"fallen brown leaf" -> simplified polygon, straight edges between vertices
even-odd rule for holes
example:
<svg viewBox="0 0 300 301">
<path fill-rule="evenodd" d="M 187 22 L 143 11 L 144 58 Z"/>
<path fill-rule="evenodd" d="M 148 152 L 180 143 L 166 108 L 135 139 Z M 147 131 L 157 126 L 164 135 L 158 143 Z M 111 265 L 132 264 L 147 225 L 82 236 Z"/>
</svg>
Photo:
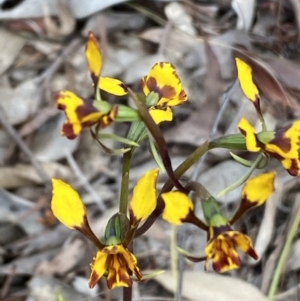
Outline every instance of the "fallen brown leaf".
<svg viewBox="0 0 300 301">
<path fill-rule="evenodd" d="M 183 282 L 182 295 L 183 297 L 193 301 L 234 301 L 266 301 L 267 299 L 259 290 L 259 289 L 250 284 L 239 279 L 218 274 L 207 273 L 196 271 L 185 271 L 183 275 Z M 172 292 L 176 292 L 176 278 L 173 276 L 171 271 L 167 271 L 153 279 L 157 281 L 161 284 L 168 290 Z"/>
</svg>

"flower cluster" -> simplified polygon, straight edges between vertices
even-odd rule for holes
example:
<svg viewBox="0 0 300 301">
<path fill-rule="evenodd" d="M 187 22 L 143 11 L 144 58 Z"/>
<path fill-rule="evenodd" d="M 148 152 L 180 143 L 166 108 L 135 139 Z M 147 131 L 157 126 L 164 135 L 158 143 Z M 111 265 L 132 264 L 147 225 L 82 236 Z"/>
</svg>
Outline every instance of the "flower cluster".
<svg viewBox="0 0 300 301">
<path fill-rule="evenodd" d="M 239 122 L 238 127 L 241 134 L 227 135 L 202 144 L 174 172 L 163 135 L 159 128 L 159 124 L 173 119 L 172 107 L 180 105 L 187 101 L 187 96 L 176 70 L 170 62 L 159 62 L 154 65 L 146 76 L 141 79 L 141 93 L 137 94 L 118 79 L 101 76 L 103 62 L 100 45 L 91 31 L 86 42 L 85 55 L 93 86 L 93 98 L 83 98 L 70 91 L 61 91 L 56 94 L 57 108 L 65 112 L 66 118 L 61 134 L 70 139 L 76 138 L 85 128 L 89 128 L 94 138 L 100 142 L 101 137 L 100 129 L 108 126 L 113 122 L 131 122 L 127 138 L 111 134 L 111 138 L 130 146 L 123 150 L 122 177 L 119 205 L 119 211 L 111 217 L 106 227 L 103 239 L 98 239 L 90 227 L 86 209 L 78 193 L 68 184 L 58 179 L 51 180 L 53 189 L 51 207 L 56 218 L 67 227 L 79 231 L 91 241 L 98 249 L 91 263 L 91 272 L 88 285 L 93 288 L 102 276 L 107 278 L 107 286 L 111 289 L 118 287 L 131 287 L 133 280 L 143 281 L 154 276 L 159 272 L 146 275 L 141 274 L 134 251 L 132 241 L 146 231 L 160 215 L 171 224 L 179 225 L 183 223 L 191 223 L 207 232 L 207 243 L 202 256 L 196 256 L 185 250 L 179 249 L 182 254 L 192 261 L 205 261 L 205 270 L 211 265 L 216 272 L 223 272 L 240 267 L 241 261 L 237 249 L 257 259 L 251 238 L 235 229 L 235 222 L 250 208 L 262 205 L 274 191 L 275 172 L 267 172 L 251 177 L 253 171 L 257 168 L 266 167 L 269 159 L 274 158 L 280 161 L 282 165 L 292 176 L 300 175 L 300 120 L 275 131 L 268 130 L 262 114 L 259 91 L 252 78 L 252 68 L 245 62 L 236 57 L 237 73 L 241 88 L 245 95 L 253 104 L 263 129 L 258 133 L 244 116 Z M 208 150 L 219 147 L 236 150 L 245 150 L 257 154 L 257 158 L 253 163 L 235 155 L 232 157 L 238 162 L 250 168 L 246 174 L 234 184 L 226 188 L 225 192 L 244 184 L 240 204 L 233 217 L 225 217 L 217 201 L 200 183 L 192 181 L 183 186 L 178 179 Z M 159 171 L 155 169 L 148 170 L 138 181 L 129 198 L 129 185 L 130 163 L 136 147 L 147 137 L 154 159 L 160 164 L 161 158 L 163 167 L 167 171 L 168 178 L 160 193 L 157 193 L 156 184 Z M 112 104 L 102 98 L 101 94 L 102 90 L 112 95 L 120 97 L 132 97 L 138 109 L 122 104 Z M 189 197 L 191 191 L 200 199 L 205 222 L 196 216 L 193 203 Z"/>
<path fill-rule="evenodd" d="M 91 229 L 88 220 L 85 207 L 77 192 L 68 184 L 58 179 L 52 179 L 53 190 L 52 203 L 51 201 L 52 210 L 57 219 L 66 226 L 72 229 L 76 229 L 88 238 L 98 249 L 98 250 L 91 264 L 92 271 L 89 280 L 89 285 L 92 289 L 103 275 L 107 275 L 107 284 L 109 288 L 121 286 L 128 287 L 132 285 L 132 279 L 129 272 L 134 273 L 138 281 L 143 281 L 143 276 L 138 268 L 136 258 L 128 249 L 138 225 L 152 213 L 156 205 L 156 181 L 158 174 L 158 169 L 154 169 L 145 173 L 137 183 L 134 189 L 130 204 L 130 219 L 127 221 L 127 216 L 123 216 L 119 214 L 113 216 L 107 226 L 103 243 L 98 239 Z"/>
<path fill-rule="evenodd" d="M 103 90 L 113 95 L 120 96 L 125 96 L 128 92 L 128 88 L 120 80 L 108 77 L 101 77 L 102 63 L 102 56 L 99 44 L 91 31 L 87 40 L 85 53 L 88 66 L 95 92 L 95 97 L 87 99 L 80 97 L 70 91 L 61 91 L 56 94 L 57 104 L 58 109 L 62 110 L 66 113 L 67 120 L 62 129 L 62 134 L 70 139 L 76 138 L 84 128 L 96 125 L 98 129 L 109 125 L 114 121 L 133 121 L 139 118 L 133 113 L 132 109 L 123 105 L 113 105 L 101 99 L 100 90 Z M 173 117 L 171 107 L 179 105 L 186 101 L 187 97 L 176 71 L 173 65 L 167 62 L 161 62 L 154 65 L 147 76 L 141 80 L 142 86 L 145 96 L 153 95 L 156 97 L 150 97 L 150 102 L 145 100 L 147 105 L 149 105 L 149 112 L 157 124 L 166 121 L 171 121 Z"/>
<path fill-rule="evenodd" d="M 299 120 L 292 123 L 277 131 L 267 131 L 261 112 L 260 105 L 260 98 L 258 90 L 252 79 L 252 71 L 250 66 L 238 58 L 236 58 L 239 79 L 243 92 L 248 99 L 253 102 L 258 114 L 261 119 L 263 126 L 263 130 L 257 134 L 246 118 L 241 119 L 238 125 L 239 130 L 245 137 L 247 150 L 251 152 L 262 152 L 269 156 L 280 160 L 284 168 L 293 176 L 298 176 L 300 173 L 300 122 Z"/>
<path fill-rule="evenodd" d="M 239 207 L 235 214 L 231 219 L 227 219 L 220 211 L 215 199 L 205 191 L 204 197 L 201 201 L 206 221 L 207 241 L 207 245 L 205 249 L 205 256 L 198 257 L 190 254 L 182 249 L 181 251 L 186 257 L 194 262 L 206 260 L 206 270 L 211 259 L 213 268 L 216 272 L 223 272 L 237 268 L 241 265 L 241 261 L 236 249 L 237 248 L 246 253 L 254 259 L 258 258 L 252 244 L 250 237 L 232 229 L 233 222 L 247 210 L 252 207 L 262 205 L 274 190 L 274 183 L 275 173 L 264 173 L 248 180 L 243 189 L 242 194 L 242 199 Z M 165 205 L 162 217 L 167 221 L 173 224 L 179 225 L 183 223 L 191 223 L 197 226 L 202 224 L 199 219 L 195 216 L 193 203 L 186 194 L 178 191 L 173 191 L 162 194 Z M 197 182 L 195 186 L 200 186 Z M 202 186 L 200 189 L 204 189 Z"/>
</svg>

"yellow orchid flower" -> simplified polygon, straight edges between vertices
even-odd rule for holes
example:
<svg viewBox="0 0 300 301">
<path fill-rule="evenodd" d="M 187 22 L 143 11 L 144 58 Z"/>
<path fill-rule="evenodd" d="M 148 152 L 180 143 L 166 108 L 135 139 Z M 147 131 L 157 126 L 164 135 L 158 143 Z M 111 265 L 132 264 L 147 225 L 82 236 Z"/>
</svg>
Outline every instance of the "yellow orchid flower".
<svg viewBox="0 0 300 301">
<path fill-rule="evenodd" d="M 97 252 L 91 264 L 92 271 L 89 280 L 89 287 L 93 288 L 106 271 L 107 273 L 107 282 L 108 288 L 112 289 L 116 287 L 130 287 L 132 284 L 132 280 L 128 272 L 128 270 L 134 273 L 138 280 L 141 281 L 144 279 L 137 265 L 136 257 L 121 244 L 115 245 L 107 246 Z"/>
<path fill-rule="evenodd" d="M 170 63 L 166 62 L 159 62 L 154 65 L 148 74 L 148 75 L 142 78 L 142 87 L 143 91 L 146 96 L 153 92 L 158 93 L 158 102 L 154 105 L 149 108 L 149 112 L 156 124 L 158 124 L 164 121 L 172 121 L 173 115 L 171 107 L 179 105 L 187 101 L 187 96 L 182 86 L 182 84 L 174 66 Z"/>
<path fill-rule="evenodd" d="M 245 211 L 254 206 L 261 206 L 274 191 L 274 184 L 275 172 L 270 172 L 259 175 L 248 180 L 244 186 L 242 192 L 242 201 L 240 206 L 233 218 L 229 221 L 223 216 L 215 199 L 207 192 L 203 193 L 204 198 L 201 199 L 203 212 L 207 223 L 206 228 L 203 227 L 203 222 L 199 222 L 199 220 L 194 214 L 194 207 L 192 202 L 187 195 L 181 192 L 177 191 L 168 192 L 161 195 L 164 201 L 165 205 L 162 217 L 167 221 L 172 224 L 178 225 L 182 223 L 191 223 L 207 231 L 208 237 L 208 241 L 205 250 L 205 256 L 196 256 L 191 254 L 185 250 L 179 249 L 182 255 L 194 262 L 206 260 L 205 267 L 207 269 L 211 259 L 213 269 L 218 272 L 223 272 L 237 268 L 241 265 L 241 261 L 236 249 L 237 248 L 257 260 L 257 256 L 250 238 L 239 231 L 234 231 L 230 225 L 240 217 Z"/>
<path fill-rule="evenodd" d="M 275 132 L 262 132 L 257 134 L 254 129 L 246 119 L 242 118 L 239 123 L 238 127 L 241 133 L 245 136 L 246 140 L 246 146 L 249 152 L 257 152 L 262 151 L 279 160 L 280 160 L 284 168 L 293 176 L 298 176 L 300 173 L 300 162 L 299 158 L 300 146 L 300 120 L 296 121 L 293 123 Z"/>
<path fill-rule="evenodd" d="M 125 85 L 119 80 L 113 78 L 105 77 L 101 77 L 102 65 L 102 56 L 99 44 L 93 33 L 89 31 L 85 52 L 88 66 L 94 86 L 98 88 L 114 95 L 121 96 L 127 94 L 127 89 Z"/>
<path fill-rule="evenodd" d="M 67 91 L 61 91 L 56 94 L 57 107 L 65 112 L 67 119 L 62 128 L 62 135 L 70 139 L 74 139 L 79 135 L 83 128 L 95 125 L 99 128 L 104 128 L 113 122 L 120 113 L 119 110 L 119 106 L 113 106 L 106 102 L 99 99 L 97 103 L 94 99 L 85 99 L 76 95 L 75 93 L 65 90 Z M 99 45 L 92 32 L 89 32 L 85 52 L 91 77 L 95 87 L 114 95 L 121 96 L 127 94 L 127 87 L 119 80 L 107 77 L 102 77 L 100 76 L 102 68 L 102 57 Z"/>
<path fill-rule="evenodd" d="M 133 191 L 133 195 L 130 204 L 130 223 L 129 227 L 121 222 L 118 214 L 113 216 L 107 226 L 105 233 L 105 244 L 100 242 L 90 228 L 86 214 L 86 209 L 78 193 L 68 184 L 58 179 L 52 179 L 53 188 L 51 206 L 54 216 L 67 227 L 78 230 L 95 244 L 99 249 L 94 258 L 91 264 L 91 274 L 89 280 L 89 287 L 94 287 L 98 281 L 103 275 L 107 275 L 107 284 L 109 288 L 113 288 L 121 286 L 126 287 L 133 285 L 129 270 L 136 275 L 138 281 L 142 281 L 143 277 L 137 265 L 136 257 L 127 248 L 133 239 L 134 233 L 128 231 L 136 230 L 140 222 L 148 217 L 156 207 L 156 182 L 158 174 L 158 169 L 154 169 L 145 173 L 138 181 Z M 128 236 L 129 232 L 131 235 L 129 241 L 123 240 Z"/>
<path fill-rule="evenodd" d="M 237 231 L 232 230 L 229 225 L 225 224 L 224 225 L 214 226 L 210 226 L 209 231 L 208 241 L 207 245 L 205 249 L 206 259 L 205 268 L 208 269 L 209 261 L 212 260 L 212 265 L 213 269 L 217 272 L 226 272 L 226 271 L 239 268 L 241 264 L 240 258 L 236 250 L 237 247 L 242 251 L 250 256 L 255 259 L 259 258 L 258 257 L 254 249 L 250 238 L 242 233 Z"/>
<path fill-rule="evenodd" d="M 70 91 L 61 91 L 56 94 L 57 105 L 58 109 L 63 110 L 68 120 L 64 123 L 61 134 L 69 139 L 73 139 L 77 137 L 81 132 L 83 128 L 91 126 L 97 124 L 98 127 L 103 128 L 107 126 L 113 122 L 117 116 L 118 112 L 118 106 L 113 106 L 106 114 L 100 111 L 93 105 L 93 101 L 90 99 L 86 99 L 78 97 L 77 95 Z"/>
</svg>

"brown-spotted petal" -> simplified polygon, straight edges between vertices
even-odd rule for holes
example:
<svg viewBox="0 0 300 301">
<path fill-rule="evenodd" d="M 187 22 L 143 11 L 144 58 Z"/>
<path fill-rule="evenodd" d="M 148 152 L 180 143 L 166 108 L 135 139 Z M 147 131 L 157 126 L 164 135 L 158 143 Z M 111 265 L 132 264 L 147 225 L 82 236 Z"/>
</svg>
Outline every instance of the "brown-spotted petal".
<svg viewBox="0 0 300 301">
<path fill-rule="evenodd" d="M 257 152 L 261 150 L 261 148 L 258 144 L 258 143 L 255 131 L 253 127 L 250 124 L 247 119 L 243 118 L 239 121 L 238 127 L 241 133 L 245 136 L 246 140 L 246 146 L 248 151 L 253 152 Z"/>
<path fill-rule="evenodd" d="M 58 109 L 63 110 L 67 118 L 67 122 L 63 125 L 62 134 L 63 135 L 70 139 L 76 138 L 80 133 L 84 127 L 90 126 L 98 122 L 101 118 L 103 114 L 94 107 L 91 100 L 82 98 L 70 91 L 61 91 L 56 94 L 57 104 Z"/>
<path fill-rule="evenodd" d="M 112 78 L 108 77 L 100 77 L 99 83 L 98 85 L 99 89 L 103 90 L 111 94 L 118 96 L 122 96 L 127 94 L 128 92 L 127 88 L 124 84 L 124 83 L 117 79 Z"/>
<path fill-rule="evenodd" d="M 154 65 L 151 69 L 147 76 L 142 79 L 142 87 L 146 96 L 151 92 L 156 92 L 159 96 L 158 106 L 166 107 L 176 106 L 181 104 L 187 100 L 187 96 L 184 90 L 180 79 L 174 67 L 171 63 L 165 62 L 159 62 Z"/>
<path fill-rule="evenodd" d="M 249 207 L 262 205 L 274 191 L 275 190 L 274 183 L 275 178 L 276 174 L 275 172 L 268 172 L 270 173 L 266 173 L 260 174 L 248 180 L 244 186 L 242 192 L 242 202 L 245 202 L 249 203 Z"/>
</svg>

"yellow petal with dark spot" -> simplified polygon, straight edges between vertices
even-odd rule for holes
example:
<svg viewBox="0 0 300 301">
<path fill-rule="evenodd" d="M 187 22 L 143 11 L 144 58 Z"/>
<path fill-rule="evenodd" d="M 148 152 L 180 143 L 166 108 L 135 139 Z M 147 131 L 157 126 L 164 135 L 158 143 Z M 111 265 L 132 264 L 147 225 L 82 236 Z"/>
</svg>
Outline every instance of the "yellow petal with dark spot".
<svg viewBox="0 0 300 301">
<path fill-rule="evenodd" d="M 170 192 L 164 193 L 161 195 L 164 201 L 165 205 L 165 207 L 162 216 L 165 220 L 172 224 L 178 225 L 181 224 L 184 219 L 189 215 L 190 211 L 192 211 L 194 207 L 192 202 L 188 197 L 187 195 L 181 192 L 177 191 L 172 191 Z"/>
<path fill-rule="evenodd" d="M 83 225 L 86 214 L 86 210 L 81 199 L 79 195 L 71 186 L 64 182 L 58 179 L 52 179 L 52 197 L 51 206 L 53 213 L 58 220 L 66 226 L 70 228 L 78 227 L 79 229 Z"/>
<path fill-rule="evenodd" d="M 241 133 L 245 136 L 246 140 L 246 144 L 247 150 L 253 152 L 257 152 L 261 150 L 261 149 L 257 144 L 256 134 L 254 129 L 250 124 L 247 119 L 243 118 L 239 121 L 238 127 Z"/>
<path fill-rule="evenodd" d="M 290 125 L 283 128 L 279 130 L 275 133 L 275 138 L 268 143 L 265 147 L 265 151 L 278 154 L 281 157 L 287 159 L 299 159 L 300 143 L 300 121 L 296 121 Z"/>
<path fill-rule="evenodd" d="M 187 96 L 184 90 L 180 79 L 174 67 L 171 63 L 165 62 L 159 62 L 154 65 L 151 69 L 147 76 L 142 79 L 142 87 L 144 92 L 146 96 L 152 91 L 158 93 L 159 97 L 158 106 L 164 107 L 169 106 L 176 106 L 181 104 L 187 100 Z"/>
<path fill-rule="evenodd" d="M 84 127 L 90 126 L 100 121 L 103 114 L 94 107 L 91 99 L 86 99 L 78 97 L 77 95 L 70 91 L 59 91 L 56 96 L 58 109 L 63 110 L 67 118 L 67 122 L 63 125 L 62 134 L 63 135 L 70 139 L 75 139 Z"/>
<path fill-rule="evenodd" d="M 98 251 L 91 264 L 92 273 L 89 280 L 89 284 L 90 288 L 94 287 L 101 277 L 107 272 L 107 284 L 110 289 L 117 287 L 128 287 L 132 285 L 132 280 L 129 271 L 133 272 L 140 282 L 143 278 L 137 265 L 137 261 L 134 255 L 127 249 L 121 244 L 117 245 L 112 245 L 104 247 L 102 250 Z"/>
<path fill-rule="evenodd" d="M 117 96 L 122 96 L 127 94 L 127 92 L 128 92 L 126 87 L 120 80 L 112 78 L 106 77 L 100 77 L 100 82 L 99 80 L 98 86 L 100 89 Z"/>
<path fill-rule="evenodd" d="M 108 254 L 101 252 L 103 251 L 98 251 L 93 259 L 92 263 L 91 264 L 91 269 L 92 271 L 89 280 L 89 287 L 92 288 L 96 285 L 99 280 L 107 270 L 107 262 Z"/>
<path fill-rule="evenodd" d="M 259 206 L 263 204 L 267 199 L 274 191 L 275 189 L 274 185 L 274 181 L 276 173 L 274 172 L 270 172 L 268 173 L 264 173 L 254 177 L 248 180 L 244 186 L 242 192 L 242 197 L 243 201 L 246 200 L 246 201 L 251 203 L 255 203 L 256 206 Z"/>
<path fill-rule="evenodd" d="M 250 66 L 240 59 L 236 57 L 236 62 L 238 74 L 238 78 L 241 86 L 241 88 L 246 97 L 253 102 L 255 102 L 259 96 L 259 92 L 256 86 L 253 81 L 252 76 L 252 70 Z"/>
<path fill-rule="evenodd" d="M 156 202 L 157 198 L 156 193 L 156 185 L 159 169 L 152 169 L 144 174 L 139 180 L 134 188 L 132 198 L 130 202 L 130 209 L 131 213 L 136 221 L 141 221 L 145 219 L 152 213 L 156 206 Z"/>
<path fill-rule="evenodd" d="M 172 110 L 168 107 L 165 109 L 157 109 L 154 107 L 153 107 L 149 109 L 149 112 L 155 123 L 158 124 L 165 121 L 172 121 L 173 117 L 173 115 Z"/>
<path fill-rule="evenodd" d="M 209 241 L 205 249 L 205 252 L 207 256 L 205 267 L 207 268 L 209 263 L 209 259 L 213 261 L 213 269 L 218 272 L 225 272 L 233 269 L 237 269 L 241 265 L 241 261 L 236 248 L 238 248 L 256 260 L 258 258 L 256 253 L 253 247 L 251 239 L 246 235 L 237 231 L 226 231 L 222 232 L 214 238 Z"/>
<path fill-rule="evenodd" d="M 85 51 L 87 61 L 89 70 L 93 81 L 95 85 L 96 85 L 100 76 L 101 71 L 102 67 L 102 56 L 100 51 L 100 47 L 93 33 L 89 32 L 88 38 Z"/>
<path fill-rule="evenodd" d="M 70 131 L 74 136 L 76 136 L 80 133 L 82 129 L 82 125 L 80 119 L 80 118 L 77 113 L 77 109 L 84 104 L 84 103 L 83 99 L 82 99 L 72 92 L 70 91 L 61 91 L 56 95 L 57 105 L 58 109 L 63 110 L 67 116 L 68 122 L 67 124 L 69 125 Z M 68 136 L 66 132 L 61 134 Z"/>
<path fill-rule="evenodd" d="M 290 175 L 295 176 L 296 176 L 300 175 L 300 160 L 298 159 L 282 159 L 281 162 L 284 168 L 288 171 Z"/>
</svg>

